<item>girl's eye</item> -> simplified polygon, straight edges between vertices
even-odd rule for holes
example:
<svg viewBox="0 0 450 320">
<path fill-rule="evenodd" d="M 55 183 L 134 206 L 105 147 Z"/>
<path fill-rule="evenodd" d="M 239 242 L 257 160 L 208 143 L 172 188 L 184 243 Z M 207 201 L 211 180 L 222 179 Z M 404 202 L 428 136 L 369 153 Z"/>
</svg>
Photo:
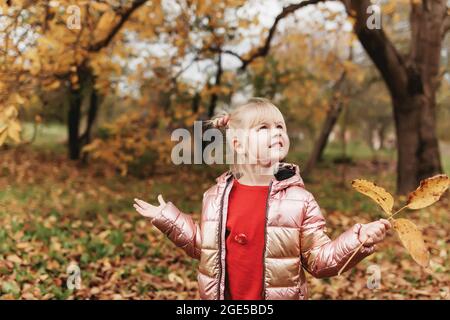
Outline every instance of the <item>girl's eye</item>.
<svg viewBox="0 0 450 320">
<path fill-rule="evenodd" d="M 263 126 L 260 126 L 258 130 L 263 129 L 267 129 L 267 126 L 265 125 L 261 125 Z"/>
<path fill-rule="evenodd" d="M 283 129 L 283 126 L 282 125 L 278 125 L 277 128 Z"/>
</svg>

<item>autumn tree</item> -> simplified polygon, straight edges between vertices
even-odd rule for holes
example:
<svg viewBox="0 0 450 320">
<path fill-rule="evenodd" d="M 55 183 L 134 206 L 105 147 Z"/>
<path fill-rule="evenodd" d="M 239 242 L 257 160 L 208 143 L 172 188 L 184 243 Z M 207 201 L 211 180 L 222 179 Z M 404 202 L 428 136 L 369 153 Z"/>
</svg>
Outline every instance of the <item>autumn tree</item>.
<svg viewBox="0 0 450 320">
<path fill-rule="evenodd" d="M 353 30 L 367 53 L 381 74 L 391 96 L 397 139 L 397 191 L 402 194 L 409 192 L 418 184 L 420 180 L 442 171 L 438 142 L 436 134 L 436 94 L 443 74 L 440 69 L 442 41 L 450 28 L 449 10 L 445 0 L 429 1 L 410 1 L 410 22 L 411 36 L 408 54 L 401 54 L 385 32 L 382 25 L 373 26 L 369 22 L 374 19 L 374 14 L 380 14 L 369 0 L 341 0 L 349 17 L 353 23 Z M 242 56 L 228 50 L 223 51 L 239 57 L 242 62 L 241 69 L 245 69 L 252 61 L 259 57 L 266 56 L 270 49 L 271 43 L 280 21 L 301 8 L 311 5 L 327 2 L 326 0 L 310 0 L 288 5 L 283 8 L 281 13 L 276 16 L 275 20 L 262 44 L 254 48 L 247 54 Z M 393 6 L 396 2 L 389 2 L 388 5 Z"/>
<path fill-rule="evenodd" d="M 55 90 L 61 87 L 67 89 L 67 97 L 69 104 L 67 118 L 69 158 L 78 159 L 83 145 L 89 143 L 93 124 L 97 114 L 101 97 L 115 84 L 110 81 L 113 74 L 120 75 L 117 62 L 112 61 L 111 56 L 125 56 L 123 46 L 126 42 L 126 37 L 121 31 L 126 23 L 131 20 L 134 12 L 141 8 L 144 12 L 132 21 L 141 25 L 150 12 L 161 5 L 160 1 L 135 0 L 125 5 L 115 1 L 107 2 L 96 1 L 88 2 L 58 1 L 34 3 L 30 1 L 20 1 L 4 4 L 2 8 L 7 12 L 10 20 L 15 21 L 14 30 L 25 29 L 31 36 L 19 56 L 22 62 L 21 75 L 34 80 L 35 86 L 41 86 L 46 90 Z M 81 133 L 82 105 L 85 101 L 88 106 L 86 114 L 86 125 L 83 133 Z M 115 41 L 121 44 L 110 49 L 110 44 Z"/>
</svg>

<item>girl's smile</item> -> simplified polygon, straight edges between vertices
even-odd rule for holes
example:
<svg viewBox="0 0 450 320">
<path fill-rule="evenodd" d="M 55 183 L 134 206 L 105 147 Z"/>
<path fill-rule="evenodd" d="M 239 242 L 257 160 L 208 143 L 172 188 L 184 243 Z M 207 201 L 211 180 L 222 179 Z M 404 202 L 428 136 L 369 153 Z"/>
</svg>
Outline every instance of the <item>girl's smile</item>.
<svg viewBox="0 0 450 320">
<path fill-rule="evenodd" d="M 283 142 L 280 140 L 279 140 L 275 142 L 270 145 L 269 148 L 283 148 Z"/>
<path fill-rule="evenodd" d="M 283 119 L 270 119 L 261 124 L 258 125 L 250 130 L 248 149 L 251 158 L 256 159 L 257 163 L 264 165 L 273 164 L 282 160 L 286 157 L 289 149 L 289 139 Z"/>
</svg>

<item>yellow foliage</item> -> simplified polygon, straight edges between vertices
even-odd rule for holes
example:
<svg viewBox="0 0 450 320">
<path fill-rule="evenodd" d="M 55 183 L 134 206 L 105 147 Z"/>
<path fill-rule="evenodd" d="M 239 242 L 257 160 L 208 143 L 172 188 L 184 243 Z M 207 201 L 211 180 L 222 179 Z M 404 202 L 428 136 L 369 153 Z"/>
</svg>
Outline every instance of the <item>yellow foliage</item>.
<svg viewBox="0 0 450 320">
<path fill-rule="evenodd" d="M 18 144 L 20 141 L 20 137 L 21 127 L 20 123 L 17 118 L 18 114 L 17 110 L 14 106 L 10 106 L 3 110 L 0 114 L 0 146 L 4 144 L 7 138 L 9 138 Z"/>
<path fill-rule="evenodd" d="M 396 5 L 396 1 L 390 1 L 388 2 L 382 6 L 382 9 L 383 13 L 388 15 L 393 13 L 395 11 Z"/>
<path fill-rule="evenodd" d="M 87 152 L 91 154 L 94 159 L 100 159 L 120 170 L 121 175 L 127 175 L 130 166 L 137 161 L 147 153 L 152 152 L 157 155 L 159 164 L 169 164 L 171 151 L 173 145 L 165 126 L 154 125 L 166 122 L 171 122 L 162 114 L 143 117 L 141 112 L 133 111 L 121 116 L 112 123 L 105 126 L 109 132 L 109 136 L 105 139 L 96 138 L 89 144 L 84 146 L 82 152 Z M 185 113 L 181 112 L 186 115 L 190 113 Z"/>
<path fill-rule="evenodd" d="M 115 22 L 117 18 L 116 14 L 111 10 L 107 10 L 109 11 L 104 12 L 101 17 L 97 25 L 94 38 L 98 41 L 103 40 L 114 25 Z"/>
<path fill-rule="evenodd" d="M 89 5 L 94 9 L 101 12 L 107 11 L 110 7 L 109 5 L 105 3 L 101 3 L 96 1 L 91 1 Z"/>
<path fill-rule="evenodd" d="M 55 90 L 59 88 L 60 86 L 60 81 L 56 80 L 57 81 L 54 81 L 49 85 L 45 88 L 48 90 Z"/>
<path fill-rule="evenodd" d="M 448 176 L 441 174 L 422 180 L 419 187 L 414 191 L 409 194 L 407 204 L 392 215 L 392 210 L 394 199 L 387 191 L 371 182 L 361 179 L 357 179 L 352 182 L 352 186 L 358 191 L 368 196 L 377 202 L 389 216 L 389 220 L 392 220 L 394 228 L 397 232 L 402 243 L 417 263 L 426 268 L 429 263 L 429 253 L 424 242 L 422 234 L 416 225 L 411 221 L 407 219 L 394 219 L 392 218 L 405 208 L 416 209 L 424 208 L 438 201 L 442 195 L 448 188 L 449 184 L 449 180 Z"/>
</svg>

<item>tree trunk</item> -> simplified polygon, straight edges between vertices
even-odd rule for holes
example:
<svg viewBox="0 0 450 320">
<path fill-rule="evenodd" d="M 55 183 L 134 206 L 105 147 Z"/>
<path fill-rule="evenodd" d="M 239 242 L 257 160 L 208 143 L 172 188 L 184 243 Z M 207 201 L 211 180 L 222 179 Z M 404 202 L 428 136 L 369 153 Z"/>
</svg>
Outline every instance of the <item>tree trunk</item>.
<svg viewBox="0 0 450 320">
<path fill-rule="evenodd" d="M 71 88 L 70 93 L 70 102 L 68 113 L 68 145 L 69 157 L 71 160 L 75 160 L 79 159 L 80 149 L 79 136 L 79 132 L 81 113 L 81 107 L 82 99 L 81 92 L 80 88 Z"/>
<path fill-rule="evenodd" d="M 333 86 L 333 94 L 329 109 L 318 139 L 315 143 L 311 154 L 303 171 L 305 172 L 305 177 L 310 175 L 314 168 L 317 164 L 322 158 L 323 153 L 328 142 L 329 137 L 337 121 L 342 110 L 342 102 L 339 96 L 341 93 L 340 91 L 346 77 L 346 72 L 344 71 L 336 82 Z"/>
<path fill-rule="evenodd" d="M 214 86 L 216 87 L 220 86 L 221 82 L 221 78 L 223 73 L 222 61 L 222 57 L 220 53 L 218 54 L 217 67 L 217 72 L 216 74 Z M 215 91 L 211 96 L 210 101 L 208 108 L 208 118 L 210 119 L 214 116 L 214 112 L 217 104 L 218 99 L 218 95 Z"/>
<path fill-rule="evenodd" d="M 386 123 L 382 122 L 377 130 L 378 137 L 379 141 L 379 150 L 381 150 L 385 149 L 385 144 L 386 134 L 387 128 L 388 128 Z"/>
<path fill-rule="evenodd" d="M 192 100 L 192 104 L 191 105 L 193 113 L 197 113 L 199 109 L 201 101 L 201 97 L 199 92 L 197 91 L 194 96 Z"/>
<path fill-rule="evenodd" d="M 337 121 L 342 110 L 342 101 L 336 101 L 327 114 L 326 119 L 321 129 L 319 137 L 315 143 L 313 150 L 311 154 L 303 171 L 304 171 L 306 176 L 310 176 L 314 168 L 321 159 L 324 150 L 326 146 L 330 135 Z"/>
<path fill-rule="evenodd" d="M 70 104 L 68 114 L 68 122 L 69 158 L 72 160 L 76 160 L 80 159 L 80 155 L 83 145 L 89 142 L 92 125 L 97 115 L 98 103 L 98 98 L 94 86 L 94 77 L 91 69 L 84 66 L 80 66 L 77 73 L 79 81 L 77 85 L 71 84 L 70 91 Z M 85 132 L 80 137 L 80 125 L 82 114 L 83 95 L 88 94 L 90 94 L 87 126 Z"/>
<path fill-rule="evenodd" d="M 431 106 L 429 101 L 422 95 L 419 95 L 401 100 L 394 100 L 394 115 L 396 128 L 398 156 L 397 167 L 397 179 L 398 193 L 405 194 L 416 188 L 421 180 L 438 173 L 442 172 L 437 139 L 435 132 L 435 113 L 434 106 Z"/>
<path fill-rule="evenodd" d="M 439 72 L 440 54 L 447 8 L 445 0 L 425 1 L 411 4 L 411 13 L 410 18 L 412 35 L 411 44 L 411 49 L 408 59 L 401 56 L 382 29 L 369 29 L 367 25 L 369 0 L 342 0 L 349 14 L 356 18 L 354 30 L 364 48 L 382 75 L 390 93 L 392 101 L 397 137 L 397 193 L 405 194 L 416 188 L 421 180 L 435 174 L 442 172 L 441 162 L 436 133 L 435 104 L 435 97 L 439 82 Z"/>
<path fill-rule="evenodd" d="M 86 129 L 83 135 L 80 139 L 83 146 L 89 144 L 91 139 L 91 134 L 93 125 L 97 116 L 98 111 L 99 99 L 98 94 L 95 88 L 95 79 L 92 84 L 92 89 L 90 97 L 90 102 L 88 114 L 87 123 Z M 84 153 L 82 159 L 83 163 L 86 164 L 87 162 L 88 153 Z"/>
<path fill-rule="evenodd" d="M 367 124 L 367 128 L 364 132 L 364 134 L 366 141 L 366 142 L 371 151 L 374 156 L 375 154 L 376 148 L 373 142 L 373 136 L 375 131 L 374 127 L 375 127 L 373 124 L 369 123 Z"/>
</svg>

